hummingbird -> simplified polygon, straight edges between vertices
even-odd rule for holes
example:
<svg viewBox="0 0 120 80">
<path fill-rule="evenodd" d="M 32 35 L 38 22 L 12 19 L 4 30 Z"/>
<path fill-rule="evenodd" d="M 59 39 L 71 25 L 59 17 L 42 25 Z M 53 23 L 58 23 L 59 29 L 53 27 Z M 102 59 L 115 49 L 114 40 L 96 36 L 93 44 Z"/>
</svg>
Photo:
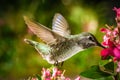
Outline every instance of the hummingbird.
<svg viewBox="0 0 120 80">
<path fill-rule="evenodd" d="M 47 60 L 47 62 L 51 64 L 58 65 L 58 63 L 61 63 L 72 57 L 74 55 L 88 48 L 95 46 L 99 46 L 104 48 L 97 40 L 94 35 L 88 32 L 83 32 L 79 34 L 73 35 L 70 34 L 71 32 L 68 24 L 66 20 L 60 13 L 56 13 L 53 19 L 52 28 L 52 30 L 39 23 L 36 22 L 31 19 L 27 18 L 29 17 L 24 16 L 24 20 L 29 29 L 43 41 L 44 42 L 39 42 L 28 39 L 24 39 L 25 42 L 33 46 L 39 53 L 43 58 L 43 59 Z"/>
</svg>

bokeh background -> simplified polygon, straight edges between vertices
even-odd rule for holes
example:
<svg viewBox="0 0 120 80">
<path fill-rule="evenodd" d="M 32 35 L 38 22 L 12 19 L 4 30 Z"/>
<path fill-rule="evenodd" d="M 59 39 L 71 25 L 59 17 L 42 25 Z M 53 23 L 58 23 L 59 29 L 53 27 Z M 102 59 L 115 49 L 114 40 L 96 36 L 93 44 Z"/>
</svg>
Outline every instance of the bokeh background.
<svg viewBox="0 0 120 80">
<path fill-rule="evenodd" d="M 115 12 L 112 10 L 114 6 L 119 7 L 120 7 L 120 1 L 118 0 L 0 0 L 0 80 L 21 80 L 26 79 L 30 76 L 32 76 L 36 74 L 41 74 L 41 71 L 42 67 L 48 68 L 48 67 L 52 66 L 49 64 L 44 60 L 42 58 L 38 53 L 33 47 L 28 45 L 24 42 L 24 38 L 27 38 L 39 41 L 39 37 L 38 39 L 27 27 L 23 19 L 24 14 L 25 15 L 46 26 L 50 28 L 51 28 L 52 24 L 52 20 L 55 13 L 60 13 L 65 17 L 68 22 L 71 29 L 72 34 L 77 34 L 84 31 L 93 33 L 100 42 L 102 42 L 102 38 L 103 34 L 100 32 L 100 28 L 105 26 L 105 24 L 112 25 L 116 25 L 115 20 Z M 97 47 L 96 47 L 85 50 L 74 56 L 65 62 L 63 66 L 61 68 L 66 70 L 65 75 L 66 76 L 73 78 L 79 75 L 79 73 L 85 70 L 91 66 L 97 64 L 100 60 L 100 52 L 101 48 Z"/>
</svg>

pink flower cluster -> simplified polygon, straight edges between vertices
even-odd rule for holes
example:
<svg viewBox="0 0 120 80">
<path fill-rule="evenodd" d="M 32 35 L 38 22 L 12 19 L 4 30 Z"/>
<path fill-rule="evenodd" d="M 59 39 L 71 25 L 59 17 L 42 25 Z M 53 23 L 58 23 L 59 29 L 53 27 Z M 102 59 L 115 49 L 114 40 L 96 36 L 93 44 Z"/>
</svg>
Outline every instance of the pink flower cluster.
<svg viewBox="0 0 120 80">
<path fill-rule="evenodd" d="M 52 69 L 47 69 L 43 68 L 42 71 L 42 80 L 72 80 L 70 78 L 66 78 L 64 75 L 64 72 L 66 71 L 57 70 L 59 69 L 55 67 L 51 70 Z M 80 80 L 80 79 L 79 75 L 75 80 Z"/>
<path fill-rule="evenodd" d="M 119 26 L 120 14 L 120 8 L 117 9 L 116 6 L 113 10 L 117 11 L 116 12 L 116 17 L 117 27 L 115 27 L 115 28 L 111 26 L 107 26 L 107 28 L 103 28 L 102 27 L 101 32 L 105 33 L 104 37 L 103 38 L 103 43 L 102 43 L 106 48 L 101 51 L 101 55 L 103 59 L 105 59 L 109 56 L 112 56 L 115 62 L 116 60 L 119 61 L 120 59 L 120 30 Z"/>
<path fill-rule="evenodd" d="M 105 59 L 109 56 L 113 56 L 115 58 L 113 59 L 119 60 L 120 58 L 120 42 L 119 44 L 120 41 L 118 37 L 118 32 L 117 28 L 113 29 L 102 28 L 101 31 L 102 32 L 106 33 L 105 34 L 103 38 L 103 40 L 104 40 L 102 44 L 107 47 L 101 51 L 101 55 L 103 59 Z"/>
</svg>

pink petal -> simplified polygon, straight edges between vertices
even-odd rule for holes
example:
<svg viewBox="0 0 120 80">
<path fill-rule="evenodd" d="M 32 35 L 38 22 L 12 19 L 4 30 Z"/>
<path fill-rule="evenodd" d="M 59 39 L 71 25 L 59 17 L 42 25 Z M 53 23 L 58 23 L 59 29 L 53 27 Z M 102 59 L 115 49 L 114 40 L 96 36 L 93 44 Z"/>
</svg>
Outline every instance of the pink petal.
<svg viewBox="0 0 120 80">
<path fill-rule="evenodd" d="M 48 77 L 50 77 L 51 73 L 50 75 L 50 70 L 43 68 L 42 70 L 42 74 L 43 78 Z"/>
<path fill-rule="evenodd" d="M 114 48 L 113 53 L 114 51 L 114 58 L 115 56 L 118 61 L 120 58 L 120 50 L 118 48 Z"/>
<path fill-rule="evenodd" d="M 103 39 L 105 42 L 109 40 L 111 38 L 106 35 L 103 37 Z"/>
<path fill-rule="evenodd" d="M 80 80 L 80 76 L 79 76 L 74 80 Z"/>
<path fill-rule="evenodd" d="M 118 33 L 118 28 L 115 28 L 113 32 L 113 36 L 116 37 Z"/>
<path fill-rule="evenodd" d="M 118 68 L 117 67 L 116 72 L 120 72 L 120 68 Z"/>
<path fill-rule="evenodd" d="M 114 7 L 113 10 L 116 11 L 117 9 L 118 8 Z"/>
<path fill-rule="evenodd" d="M 65 80 L 72 80 L 70 78 L 66 78 Z"/>
<path fill-rule="evenodd" d="M 100 31 L 106 33 L 107 31 L 107 29 L 105 28 L 101 28 Z"/>
<path fill-rule="evenodd" d="M 108 40 L 107 40 L 101 43 L 105 46 L 112 47 L 114 47 L 114 43 L 112 41 L 111 42 L 109 38 Z"/>
<path fill-rule="evenodd" d="M 106 42 L 102 42 L 103 47 L 104 46 L 108 46 L 108 45 Z"/>
<path fill-rule="evenodd" d="M 58 70 L 58 68 L 53 68 L 53 72 L 52 77 L 62 76 L 60 75 L 62 75 L 62 71 Z"/>
<path fill-rule="evenodd" d="M 59 77 L 62 73 L 63 72 L 59 70 L 58 72 L 57 70 L 57 74 Z"/>
<path fill-rule="evenodd" d="M 115 8 L 112 10 L 116 11 L 116 16 L 119 17 L 120 17 L 120 8 L 113 7 Z"/>
<path fill-rule="evenodd" d="M 118 60 L 114 57 L 113 60 L 115 62 Z"/>
<path fill-rule="evenodd" d="M 46 78 L 43 80 L 53 80 L 50 78 Z"/>
<path fill-rule="evenodd" d="M 107 48 L 108 49 L 103 49 L 101 52 L 102 59 L 106 59 L 110 54 L 110 50 Z"/>
<path fill-rule="evenodd" d="M 58 69 L 57 68 L 53 68 L 53 72 L 52 77 L 57 77 L 57 73 Z"/>
<path fill-rule="evenodd" d="M 117 47 L 120 51 L 120 44 L 118 44 Z"/>
<path fill-rule="evenodd" d="M 39 80 L 37 78 L 33 78 L 30 80 Z"/>
<path fill-rule="evenodd" d="M 108 30 L 106 35 L 109 36 L 111 36 L 111 33 L 113 33 L 109 30 Z"/>
<path fill-rule="evenodd" d="M 108 46 L 110 47 L 114 47 L 114 43 L 112 41 L 108 40 Z"/>
<path fill-rule="evenodd" d="M 61 80 L 65 80 L 65 79 L 64 75 L 62 75 L 60 76 Z"/>
<path fill-rule="evenodd" d="M 120 61 L 117 63 L 118 67 L 120 67 Z"/>
</svg>

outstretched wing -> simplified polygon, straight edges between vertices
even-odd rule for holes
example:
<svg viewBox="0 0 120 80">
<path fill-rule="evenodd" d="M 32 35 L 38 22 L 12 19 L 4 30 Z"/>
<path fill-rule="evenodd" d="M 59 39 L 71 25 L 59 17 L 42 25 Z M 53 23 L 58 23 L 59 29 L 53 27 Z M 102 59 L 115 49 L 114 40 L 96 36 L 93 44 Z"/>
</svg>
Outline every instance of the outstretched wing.
<svg viewBox="0 0 120 80">
<path fill-rule="evenodd" d="M 52 26 L 52 30 L 62 36 L 66 36 L 65 37 L 70 35 L 70 32 L 68 24 L 64 17 L 60 14 L 58 13 L 56 13 L 54 17 Z"/>
<path fill-rule="evenodd" d="M 65 38 L 61 36 L 52 31 L 43 25 L 41 24 L 36 23 L 25 16 L 24 17 L 25 22 L 30 30 L 41 39 L 48 44 L 52 44 L 56 43 L 56 42 L 61 40 Z"/>
</svg>

